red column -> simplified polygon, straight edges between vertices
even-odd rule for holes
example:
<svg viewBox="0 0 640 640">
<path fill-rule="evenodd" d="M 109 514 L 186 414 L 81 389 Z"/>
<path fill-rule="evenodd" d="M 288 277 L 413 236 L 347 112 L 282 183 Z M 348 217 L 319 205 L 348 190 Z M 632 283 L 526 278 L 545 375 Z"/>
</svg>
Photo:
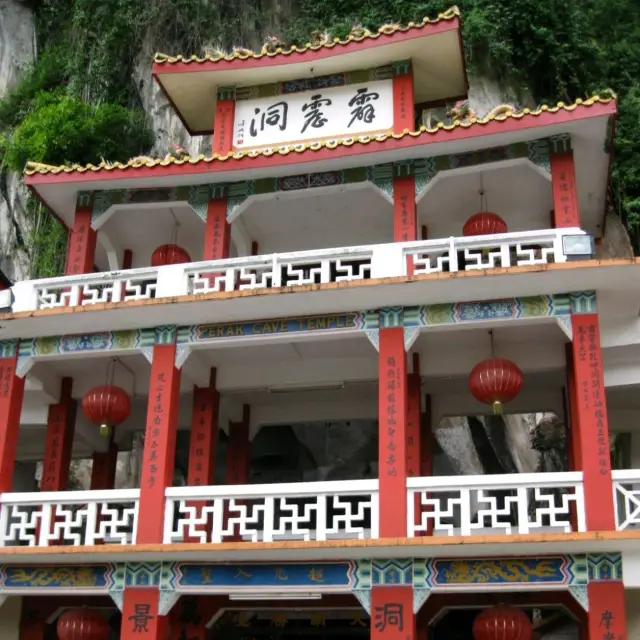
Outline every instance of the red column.
<svg viewBox="0 0 640 640">
<path fill-rule="evenodd" d="M 243 418 L 241 422 L 230 422 L 229 437 L 227 454 L 226 477 L 226 482 L 231 485 L 238 484 L 246 484 L 249 482 L 250 470 L 250 455 L 251 451 L 250 432 L 250 407 L 246 405 L 243 408 Z"/>
<path fill-rule="evenodd" d="M 180 370 L 174 366 L 176 349 L 174 345 L 154 345 L 149 388 L 149 394 L 141 479 L 137 537 L 137 544 L 162 543 L 165 505 L 165 488 L 172 485 L 179 403 L 180 379 Z"/>
<path fill-rule="evenodd" d="M 76 209 L 73 227 L 70 229 L 68 243 L 65 275 L 75 275 L 89 273 L 93 272 L 94 268 L 97 237 L 96 231 L 91 228 L 92 205 L 85 207 L 77 207 Z"/>
<path fill-rule="evenodd" d="M 218 434 L 218 425 L 219 393 L 216 389 L 216 369 L 211 369 L 210 386 L 205 388 L 194 387 L 188 473 L 187 482 L 188 486 L 205 486 L 214 484 L 216 447 Z"/>
<path fill-rule="evenodd" d="M 214 124 L 214 131 L 212 147 L 212 153 L 221 156 L 225 156 L 232 152 L 233 146 L 233 134 L 235 110 L 235 100 L 231 99 L 217 99 Z"/>
<path fill-rule="evenodd" d="M 166 640 L 168 631 L 167 616 L 158 616 L 159 592 L 158 588 L 126 588 L 124 592 L 120 638 L 124 640 Z"/>
<path fill-rule="evenodd" d="M 10 357 L 0 358 L 0 492 L 11 492 L 13 485 L 13 478 L 20 423 L 20 417 L 23 399 L 25 379 L 15 375 L 17 364 L 17 344 L 15 355 Z"/>
<path fill-rule="evenodd" d="M 415 181 L 414 176 L 395 176 L 393 180 L 394 200 L 394 242 L 407 242 L 417 240 L 417 219 L 415 193 Z"/>
<path fill-rule="evenodd" d="M 218 428 L 219 393 L 216 389 L 216 369 L 211 369 L 209 387 L 204 388 L 194 387 L 192 416 L 187 484 L 189 486 L 208 486 L 215 483 L 215 465 Z M 199 501 L 188 504 L 201 512 L 201 508 L 206 505 L 206 501 Z M 185 536 L 185 542 L 199 542 L 201 538 L 194 536 Z"/>
<path fill-rule="evenodd" d="M 90 490 L 108 490 L 114 488 L 117 463 L 118 447 L 114 442 L 110 442 L 108 452 L 94 452 L 93 457 L 91 480 Z"/>
<path fill-rule="evenodd" d="M 589 610 L 587 615 L 588 619 L 588 639 L 593 640 L 627 640 L 627 629 L 624 586 L 621 581 L 604 581 L 600 582 L 589 582 L 588 587 Z"/>
<path fill-rule="evenodd" d="M 413 609 L 413 586 L 378 586 L 371 589 L 371 640 L 414 640 L 416 636 L 416 624 Z"/>
<path fill-rule="evenodd" d="M 584 496 L 586 515 L 586 526 L 589 531 L 615 529 L 615 522 L 610 461 L 609 434 L 598 317 L 596 313 L 574 314 L 572 315 L 574 378 L 573 386 L 576 396 L 576 414 L 579 431 L 579 450 L 583 468 Z"/>
<path fill-rule="evenodd" d="M 407 457 L 406 453 L 407 433 L 407 374 L 406 355 L 404 345 L 404 332 L 402 327 L 380 329 L 379 334 L 379 499 L 380 537 L 406 537 L 407 513 L 406 509 L 407 497 L 406 483 L 407 473 Z"/>
<path fill-rule="evenodd" d="M 393 103 L 394 115 L 393 134 L 402 134 L 405 130 L 414 131 L 415 127 L 415 118 L 413 78 L 411 67 L 408 74 L 398 75 L 393 77 Z"/>
<path fill-rule="evenodd" d="M 230 250 L 230 226 L 226 218 L 227 202 L 226 198 L 210 200 L 208 204 L 205 232 L 203 260 L 215 260 L 228 258 Z"/>
<path fill-rule="evenodd" d="M 554 220 L 555 228 L 581 227 L 578 202 L 573 151 L 552 154 L 550 159 L 551 167 Z"/>
<path fill-rule="evenodd" d="M 77 404 L 71 395 L 73 382 L 71 378 L 63 378 L 61 387 L 60 402 L 49 407 L 46 435 L 45 449 L 40 487 L 40 491 L 66 491 L 68 486 L 72 448 L 77 410 Z"/>
</svg>

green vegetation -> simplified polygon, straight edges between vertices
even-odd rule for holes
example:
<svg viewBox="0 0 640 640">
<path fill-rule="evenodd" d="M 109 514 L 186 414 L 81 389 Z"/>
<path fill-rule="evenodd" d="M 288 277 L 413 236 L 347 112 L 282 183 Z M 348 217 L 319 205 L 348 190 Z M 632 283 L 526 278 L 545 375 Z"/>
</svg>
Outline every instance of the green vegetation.
<svg viewBox="0 0 640 640">
<path fill-rule="evenodd" d="M 345 36 L 356 23 L 373 30 L 385 23 L 407 22 L 448 9 L 448 0 L 255 0 L 240 5 L 234 0 L 32 0 L 37 18 L 39 60 L 18 86 L 0 102 L 0 164 L 3 169 L 21 170 L 26 159 L 56 163 L 96 163 L 103 159 L 124 161 L 151 148 L 153 136 L 141 111 L 139 88 L 133 72 L 141 57 L 149 59 L 156 49 L 169 53 L 199 54 L 209 47 L 231 50 L 233 46 L 261 47 L 263 36 L 274 35 L 291 44 L 304 44 L 313 31 L 329 31 L 332 36 Z M 640 15 L 634 0 L 571 0 L 563 3 L 552 0 L 460 0 L 464 37 L 470 73 L 483 73 L 530 93 L 537 103 L 575 100 L 610 87 L 619 95 L 620 118 L 617 124 L 611 207 L 623 218 L 637 243 L 640 233 Z M 33 205 L 36 231 L 28 247 L 40 256 L 33 265 L 35 275 L 51 275 L 61 266 L 42 247 L 63 246 L 64 238 L 58 224 L 42 223 L 41 208 Z"/>
</svg>

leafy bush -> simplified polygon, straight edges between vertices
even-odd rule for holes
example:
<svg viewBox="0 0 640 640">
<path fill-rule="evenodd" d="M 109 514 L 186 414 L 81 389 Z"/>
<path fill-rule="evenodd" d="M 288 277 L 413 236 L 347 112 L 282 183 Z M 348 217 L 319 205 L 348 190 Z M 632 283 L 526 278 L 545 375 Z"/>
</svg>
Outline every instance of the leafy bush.
<svg viewBox="0 0 640 640">
<path fill-rule="evenodd" d="M 7 167 L 16 170 L 22 170 L 27 160 L 46 162 L 51 164 L 98 163 L 103 159 L 116 159 L 125 161 L 149 148 L 153 142 L 153 134 L 146 122 L 144 114 L 115 104 L 102 104 L 96 107 L 87 104 L 78 98 L 61 93 L 41 93 L 37 95 L 31 111 L 6 140 L 5 161 Z"/>
</svg>

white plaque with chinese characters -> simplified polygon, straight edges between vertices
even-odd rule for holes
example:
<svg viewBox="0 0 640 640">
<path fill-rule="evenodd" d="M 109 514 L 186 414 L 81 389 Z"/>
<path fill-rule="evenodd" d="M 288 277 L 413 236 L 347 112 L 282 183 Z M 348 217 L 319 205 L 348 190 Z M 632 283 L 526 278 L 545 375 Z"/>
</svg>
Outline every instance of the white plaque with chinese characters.
<svg viewBox="0 0 640 640">
<path fill-rule="evenodd" d="M 270 97 L 237 101 L 235 110 L 233 148 L 237 150 L 274 147 L 312 141 L 344 139 L 361 135 L 371 135 L 390 132 L 393 126 L 393 84 L 391 79 L 324 89 L 319 89 Z"/>
</svg>

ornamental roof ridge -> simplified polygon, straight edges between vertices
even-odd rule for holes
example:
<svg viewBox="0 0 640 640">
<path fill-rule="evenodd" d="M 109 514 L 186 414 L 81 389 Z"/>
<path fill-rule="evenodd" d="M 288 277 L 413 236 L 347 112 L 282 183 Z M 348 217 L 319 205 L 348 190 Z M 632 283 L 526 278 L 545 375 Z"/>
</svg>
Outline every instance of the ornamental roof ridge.
<svg viewBox="0 0 640 640">
<path fill-rule="evenodd" d="M 406 32 L 411 30 L 422 29 L 429 25 L 433 25 L 443 21 L 450 21 L 460 17 L 460 9 L 454 5 L 434 18 L 424 17 L 421 22 L 410 22 L 406 25 L 394 24 L 383 25 L 375 32 L 371 32 L 365 29 L 357 36 L 350 33 L 345 39 L 335 38 L 330 41 L 313 44 L 309 41 L 302 47 L 292 46 L 288 48 L 277 47 L 270 51 L 266 44 L 258 54 L 248 49 L 236 48 L 230 55 L 220 50 L 219 55 L 199 57 L 194 55 L 185 58 L 181 55 L 173 56 L 157 52 L 154 57 L 154 64 L 175 64 L 179 63 L 188 64 L 218 63 L 224 61 L 255 59 L 266 57 L 288 56 L 295 53 L 303 54 L 309 51 L 316 51 L 322 49 L 329 49 L 339 46 L 345 46 L 371 39 L 377 39 L 383 36 L 391 36 L 399 32 Z"/>
<path fill-rule="evenodd" d="M 466 129 L 484 125 L 494 121 L 518 120 L 539 116 L 545 113 L 572 112 L 579 108 L 584 109 L 597 104 L 607 104 L 617 99 L 617 95 L 610 90 L 586 99 L 578 99 L 573 103 L 568 105 L 559 101 L 556 106 L 542 105 L 533 110 L 526 108 L 516 112 L 505 112 L 480 118 L 471 118 L 467 121 L 457 120 L 450 124 L 440 122 L 434 127 L 427 128 L 423 126 L 417 131 L 406 130 L 401 134 L 388 133 L 369 136 L 359 136 L 342 139 L 285 145 L 271 148 L 232 152 L 224 156 L 214 154 L 210 156 L 201 155 L 194 157 L 186 156 L 179 159 L 172 156 L 156 159 L 146 156 L 139 156 L 130 160 L 126 163 L 102 161 L 99 165 L 88 164 L 84 165 L 77 164 L 56 166 L 38 162 L 27 162 L 24 171 L 24 176 L 110 171 L 116 169 L 134 169 L 205 163 L 235 161 L 250 158 L 278 156 L 285 156 L 291 153 L 302 153 L 324 149 L 334 149 L 338 147 L 350 147 L 354 145 L 366 145 L 372 142 L 383 143 L 387 140 L 394 139 L 398 140 L 407 137 L 417 138 L 437 134 L 441 131 L 452 131 L 458 128 Z"/>
</svg>

